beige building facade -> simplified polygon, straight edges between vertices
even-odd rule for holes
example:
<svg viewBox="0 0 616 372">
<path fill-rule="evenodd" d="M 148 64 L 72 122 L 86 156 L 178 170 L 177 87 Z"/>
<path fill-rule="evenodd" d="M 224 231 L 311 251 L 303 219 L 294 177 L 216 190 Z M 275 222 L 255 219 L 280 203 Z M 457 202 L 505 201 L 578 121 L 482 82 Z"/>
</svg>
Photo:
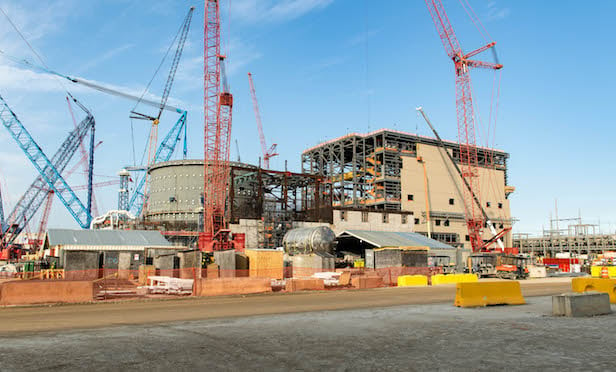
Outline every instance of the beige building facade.
<svg viewBox="0 0 616 372">
<path fill-rule="evenodd" d="M 409 157 L 403 159 L 403 164 L 401 172 L 401 189 L 402 193 L 401 210 L 414 212 L 414 218 L 415 231 L 425 233 L 429 230 L 433 238 L 445 242 L 461 244 L 466 248 L 471 248 L 466 224 L 464 184 L 452 163 L 444 151 L 452 152 L 452 148 L 445 150 L 440 147 L 426 144 L 417 144 L 417 157 L 413 158 Z M 483 208 L 497 232 L 511 227 L 511 216 L 508 192 L 511 188 L 505 188 L 505 170 L 488 167 L 479 167 L 478 172 L 479 189 L 478 196 Z M 487 225 L 484 225 L 483 236 L 484 241 L 490 239 L 493 235 Z M 512 243 L 510 231 L 503 239 L 504 247 L 511 247 Z M 475 203 L 475 212 L 478 218 L 482 218 L 480 209 Z M 429 207 L 430 217 L 428 220 L 426 211 Z"/>
<path fill-rule="evenodd" d="M 465 193 L 463 181 L 445 151 L 459 164 L 460 155 L 459 146 L 456 142 L 444 141 L 445 150 L 436 139 L 388 129 L 383 129 L 365 134 L 350 134 L 318 145 L 302 152 L 302 171 L 323 176 L 331 188 L 335 220 L 338 208 L 374 210 L 385 214 L 399 212 L 406 213 L 411 230 L 428 235 L 428 230 L 432 238 L 457 247 L 471 248 L 466 222 Z M 515 189 L 508 185 L 507 168 L 508 154 L 502 151 L 482 148 L 477 148 L 479 166 L 477 170 L 478 196 L 484 209 L 497 232 L 511 228 L 512 222 L 508 196 Z M 507 232 L 502 240 L 505 247 L 512 247 L 511 233 Z M 488 241 L 493 235 L 486 223 L 482 237 Z M 476 206 L 474 218 L 483 219 L 481 212 Z M 393 224 L 405 231 L 410 231 L 402 224 Z M 391 225 L 373 227 L 388 229 Z"/>
</svg>

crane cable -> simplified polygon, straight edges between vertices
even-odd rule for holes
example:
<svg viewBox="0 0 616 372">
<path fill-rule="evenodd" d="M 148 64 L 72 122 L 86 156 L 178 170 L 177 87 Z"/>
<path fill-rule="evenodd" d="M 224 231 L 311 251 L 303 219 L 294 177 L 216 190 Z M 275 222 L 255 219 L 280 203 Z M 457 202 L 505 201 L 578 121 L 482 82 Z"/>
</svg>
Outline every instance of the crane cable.
<svg viewBox="0 0 616 372">
<path fill-rule="evenodd" d="M 468 0 L 458 0 L 471 20 L 479 32 L 485 37 L 487 42 L 493 40 L 491 36 L 488 32 L 481 21 L 478 17 L 475 12 L 471 6 L 468 2 Z"/>
<path fill-rule="evenodd" d="M 0 10 L 16 32 L 27 46 L 30 50 L 38 59 L 44 67 L 45 66 L 49 71 L 50 69 L 41 56 L 34 48 L 19 29 L 17 26 L 11 19 L 1 6 Z M 63 90 L 70 94 L 68 89 L 61 80 L 53 79 L 55 81 L 60 85 Z M 27 61 L 23 61 L 26 63 L 27 65 Z"/>
</svg>

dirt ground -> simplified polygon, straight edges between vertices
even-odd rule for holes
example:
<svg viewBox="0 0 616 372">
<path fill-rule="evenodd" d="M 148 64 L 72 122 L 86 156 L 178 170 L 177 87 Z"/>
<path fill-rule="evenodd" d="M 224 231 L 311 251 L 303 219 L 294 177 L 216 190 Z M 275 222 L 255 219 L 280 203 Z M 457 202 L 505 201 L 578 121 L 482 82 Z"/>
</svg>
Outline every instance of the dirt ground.
<svg viewBox="0 0 616 372">
<path fill-rule="evenodd" d="M 445 370 L 542 370 L 551 371 L 574 370 L 612 370 L 614 364 L 612 352 L 616 346 L 616 314 L 590 318 L 551 318 L 551 296 L 527 298 L 528 305 L 467 309 L 457 308 L 449 303 L 409 305 L 340 311 L 321 311 L 226 318 L 156 324 L 126 325 L 93 329 L 34 333 L 0 337 L 0 370 L 9 371 L 97 369 L 102 370 L 220 370 L 224 371 L 247 370 L 285 371 L 290 370 L 406 370 L 410 371 Z"/>
<path fill-rule="evenodd" d="M 46 331 L 86 328 L 95 328 L 122 325 L 161 323 L 231 317 L 315 311 L 369 308 L 416 304 L 447 303 L 452 304 L 455 296 L 455 285 L 438 286 L 417 288 L 383 288 L 368 290 L 333 290 L 316 292 L 286 293 L 274 293 L 260 295 L 199 298 L 192 297 L 169 300 L 150 300 L 45 306 L 0 308 L 0 336 Z M 569 291 L 571 287 L 570 279 L 541 279 L 520 282 L 524 296 L 551 295 Z"/>
</svg>

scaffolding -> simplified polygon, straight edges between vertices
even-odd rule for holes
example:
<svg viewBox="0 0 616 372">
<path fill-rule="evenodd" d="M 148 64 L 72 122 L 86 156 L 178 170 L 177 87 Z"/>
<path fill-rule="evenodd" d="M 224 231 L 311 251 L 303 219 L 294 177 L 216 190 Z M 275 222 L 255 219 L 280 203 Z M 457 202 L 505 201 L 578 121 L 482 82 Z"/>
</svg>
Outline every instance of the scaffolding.
<svg viewBox="0 0 616 372">
<path fill-rule="evenodd" d="M 404 157 L 417 157 L 417 144 L 440 145 L 436 139 L 388 129 L 382 129 L 366 134 L 353 133 L 318 145 L 302 152 L 302 172 L 321 175 L 331 187 L 333 207 L 366 208 L 395 211 L 401 210 L 401 175 L 402 161 Z M 505 184 L 507 184 L 507 153 L 501 151 L 482 148 L 478 148 L 478 165 L 505 171 Z M 445 141 L 445 145 L 452 153 L 455 162 L 460 162 L 460 152 L 458 143 Z"/>
<path fill-rule="evenodd" d="M 513 235 L 513 245 L 520 248 L 520 252 L 535 254 L 539 254 L 545 256 L 553 256 L 557 253 L 567 252 L 571 254 L 574 253 L 579 255 L 590 253 L 600 253 L 605 251 L 616 250 L 616 235 L 610 234 L 603 234 L 596 232 L 599 226 L 596 224 L 583 223 L 581 216 L 574 218 L 550 218 L 550 229 L 543 229 L 541 237 L 533 237 L 529 234 L 525 233 L 518 233 Z M 566 228 L 559 228 L 561 222 L 569 223 Z"/>
</svg>

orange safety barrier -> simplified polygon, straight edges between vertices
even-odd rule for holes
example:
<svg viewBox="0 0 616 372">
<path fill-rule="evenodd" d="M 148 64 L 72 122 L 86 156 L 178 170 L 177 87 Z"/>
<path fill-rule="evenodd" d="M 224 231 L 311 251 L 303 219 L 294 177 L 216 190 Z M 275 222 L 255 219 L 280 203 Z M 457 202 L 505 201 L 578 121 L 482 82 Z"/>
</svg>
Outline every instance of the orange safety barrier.
<svg viewBox="0 0 616 372">
<path fill-rule="evenodd" d="M 193 294 L 196 296 L 207 296 L 230 295 L 249 294 L 271 292 L 272 290 L 270 278 L 242 277 L 244 278 L 231 278 L 203 279 L 195 280 L 193 288 Z"/>
<path fill-rule="evenodd" d="M 89 302 L 94 299 L 94 289 L 93 282 L 87 281 L 53 280 L 17 280 L 0 283 L 0 305 L 22 305 L 52 303 L 72 303 Z"/>
<path fill-rule="evenodd" d="M 286 291 L 291 292 L 306 290 L 324 290 L 325 288 L 324 280 L 315 278 L 294 278 L 286 280 L 285 289 Z"/>
<path fill-rule="evenodd" d="M 147 296 L 174 296 L 186 294 L 186 279 L 193 282 L 188 287 L 199 288 L 193 295 L 209 295 L 241 293 L 242 284 L 251 282 L 233 279 L 258 279 L 255 283 L 260 282 L 255 292 L 270 291 L 337 290 L 352 288 L 368 288 L 397 286 L 398 277 L 405 275 L 425 275 L 429 280 L 432 276 L 441 272 L 441 268 L 423 267 L 397 267 L 377 269 L 359 268 L 331 269 L 293 268 L 288 266 L 269 268 L 264 265 L 260 265 L 258 272 L 265 273 L 272 272 L 275 276 L 250 277 L 256 273 L 245 265 L 246 269 L 222 269 L 216 264 L 210 264 L 207 268 L 195 267 L 176 269 L 162 269 L 149 265 L 142 265 L 132 270 L 122 270 L 105 268 L 86 270 L 44 270 L 33 272 L 1 273 L 0 281 L 37 282 L 59 283 L 64 282 L 84 282 L 93 283 L 93 300 L 106 300 L 122 298 L 137 298 Z M 212 282 L 207 291 L 198 286 L 205 280 L 209 281 L 228 278 L 227 281 Z M 164 286 L 154 288 L 153 282 L 160 283 Z M 50 300 L 52 302 L 65 302 L 61 297 L 58 301 Z M 295 281 L 299 277 L 308 281 Z M 147 279 L 156 277 L 152 282 Z M 44 281 L 39 278 L 49 278 Z M 267 284 L 267 290 L 262 286 Z M 181 289 L 174 287 L 180 285 Z"/>
</svg>

